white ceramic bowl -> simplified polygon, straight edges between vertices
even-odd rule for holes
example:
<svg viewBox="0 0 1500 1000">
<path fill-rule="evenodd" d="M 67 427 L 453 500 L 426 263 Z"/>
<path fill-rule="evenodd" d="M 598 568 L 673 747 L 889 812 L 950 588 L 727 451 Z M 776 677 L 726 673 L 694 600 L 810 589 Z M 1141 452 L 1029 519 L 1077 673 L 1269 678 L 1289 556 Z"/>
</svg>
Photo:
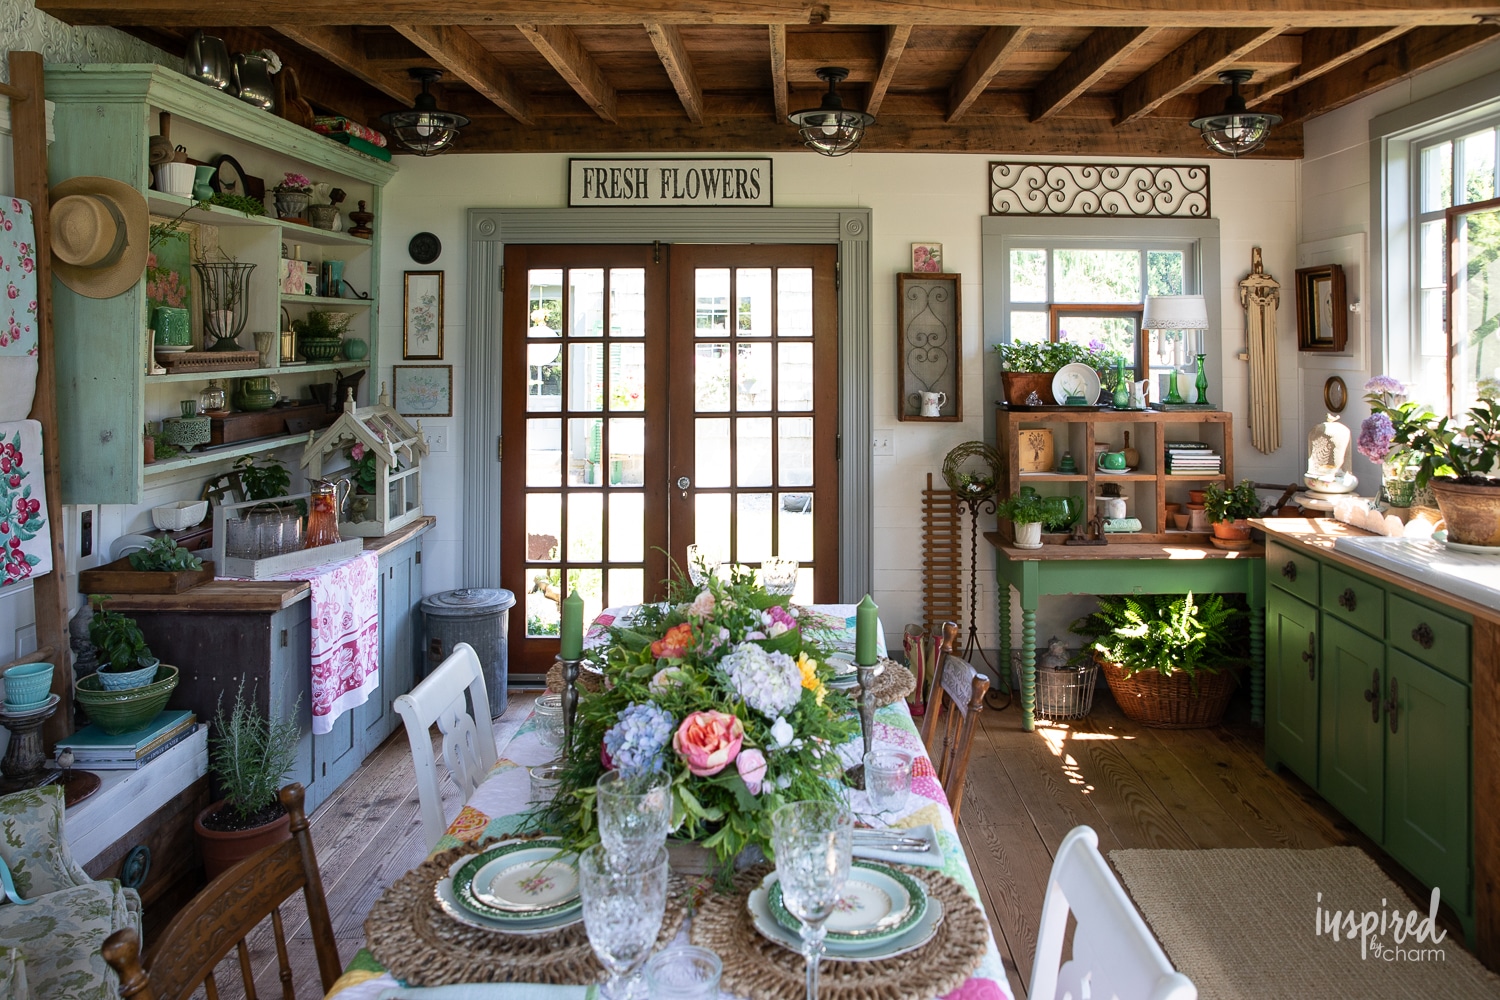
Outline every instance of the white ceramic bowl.
<svg viewBox="0 0 1500 1000">
<path fill-rule="evenodd" d="M 196 173 L 194 165 L 174 162 L 161 164 L 156 167 L 158 188 L 166 193 L 182 197 L 191 197 Z"/>
<path fill-rule="evenodd" d="M 152 521 L 159 530 L 180 531 L 197 525 L 203 521 L 208 509 L 208 500 L 189 500 L 152 508 Z"/>
</svg>

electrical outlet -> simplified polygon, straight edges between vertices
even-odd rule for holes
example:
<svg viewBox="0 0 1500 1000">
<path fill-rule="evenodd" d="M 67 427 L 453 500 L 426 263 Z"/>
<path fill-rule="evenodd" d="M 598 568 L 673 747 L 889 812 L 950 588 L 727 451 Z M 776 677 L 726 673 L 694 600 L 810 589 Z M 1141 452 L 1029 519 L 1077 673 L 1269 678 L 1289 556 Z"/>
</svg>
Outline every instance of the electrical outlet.
<svg viewBox="0 0 1500 1000">
<path fill-rule="evenodd" d="M 448 428 L 443 426 L 424 427 L 424 434 L 427 445 L 432 453 L 445 453 L 449 451 L 448 436 Z"/>
<path fill-rule="evenodd" d="M 81 517 L 80 540 L 79 558 L 85 558 L 91 555 L 93 551 L 94 512 L 91 508 L 82 512 Z"/>
<path fill-rule="evenodd" d="M 894 457 L 893 437 L 891 431 L 875 431 L 872 435 L 872 455 L 879 457 Z"/>
</svg>

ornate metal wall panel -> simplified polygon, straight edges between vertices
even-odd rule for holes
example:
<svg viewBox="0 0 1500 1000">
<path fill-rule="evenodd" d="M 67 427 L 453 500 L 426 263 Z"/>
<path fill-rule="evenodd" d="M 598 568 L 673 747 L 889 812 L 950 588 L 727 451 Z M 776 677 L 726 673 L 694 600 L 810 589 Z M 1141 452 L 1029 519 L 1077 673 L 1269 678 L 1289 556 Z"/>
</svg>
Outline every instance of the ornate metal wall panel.
<svg viewBox="0 0 1500 1000">
<path fill-rule="evenodd" d="M 991 162 L 990 167 L 990 215 L 1065 216 L 1144 218 L 1210 218 L 1209 167 L 1201 165 Z"/>
</svg>

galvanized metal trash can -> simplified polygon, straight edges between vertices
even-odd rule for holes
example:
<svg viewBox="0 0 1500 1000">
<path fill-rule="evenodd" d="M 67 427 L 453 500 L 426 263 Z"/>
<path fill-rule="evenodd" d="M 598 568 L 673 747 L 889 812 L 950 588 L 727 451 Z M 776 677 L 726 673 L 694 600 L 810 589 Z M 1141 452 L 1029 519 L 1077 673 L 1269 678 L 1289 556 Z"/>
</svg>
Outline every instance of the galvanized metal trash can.
<svg viewBox="0 0 1500 1000">
<path fill-rule="evenodd" d="M 473 647 L 482 665 L 488 694 L 490 714 L 492 718 L 502 715 L 507 707 L 508 689 L 507 637 L 509 611 L 516 604 L 513 592 L 505 589 L 466 588 L 441 593 L 424 598 L 421 603 L 424 620 L 424 643 L 427 661 L 424 676 L 431 673 L 451 652 L 458 643 L 466 642 Z"/>
</svg>

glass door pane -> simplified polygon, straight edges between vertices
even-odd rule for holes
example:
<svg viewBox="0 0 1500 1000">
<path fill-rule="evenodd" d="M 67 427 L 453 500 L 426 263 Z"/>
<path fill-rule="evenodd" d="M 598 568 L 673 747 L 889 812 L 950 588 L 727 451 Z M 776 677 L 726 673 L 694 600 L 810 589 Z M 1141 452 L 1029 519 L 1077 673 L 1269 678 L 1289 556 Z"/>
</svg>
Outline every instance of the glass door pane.
<svg viewBox="0 0 1500 1000">
<path fill-rule="evenodd" d="M 1452 413 L 1460 414 L 1481 398 L 1500 398 L 1500 199 L 1480 204 L 1450 211 L 1451 241 L 1451 269 L 1449 279 Z"/>
</svg>

